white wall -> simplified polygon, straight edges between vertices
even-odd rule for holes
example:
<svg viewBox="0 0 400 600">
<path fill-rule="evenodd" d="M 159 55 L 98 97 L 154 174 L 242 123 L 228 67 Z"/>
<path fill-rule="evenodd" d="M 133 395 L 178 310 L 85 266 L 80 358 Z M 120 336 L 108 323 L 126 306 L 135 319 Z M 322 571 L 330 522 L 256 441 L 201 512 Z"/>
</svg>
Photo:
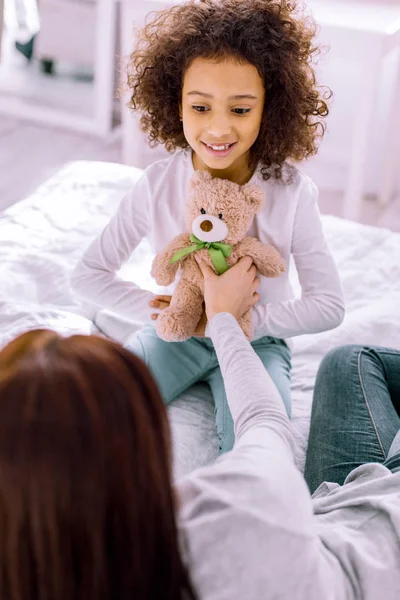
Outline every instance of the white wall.
<svg viewBox="0 0 400 600">
<path fill-rule="evenodd" d="M 317 70 L 319 82 L 328 85 L 334 92 L 330 114 L 327 120 L 328 130 L 318 154 L 304 165 L 305 170 L 312 175 L 321 189 L 343 190 L 346 180 L 354 121 L 364 99 L 360 91 L 363 76 L 368 76 L 368 65 L 366 71 L 363 59 L 368 46 L 368 36 L 363 45 L 356 46 L 345 36 L 341 37 L 340 31 L 327 33 L 322 26 L 319 38 L 330 46 L 328 51 L 320 60 Z M 382 79 L 380 88 L 376 90 L 376 101 L 369 139 L 369 149 L 366 173 L 365 189 L 366 193 L 376 193 L 382 166 L 380 156 L 383 145 L 384 117 L 388 110 L 389 91 L 395 61 L 388 59 L 385 70 L 381 71 Z M 396 187 L 400 190 L 400 176 Z M 399 0 L 395 0 L 395 4 L 400 4 Z M 398 173 L 400 174 L 400 157 Z M 357 0 L 362 3 L 366 0 Z"/>
</svg>

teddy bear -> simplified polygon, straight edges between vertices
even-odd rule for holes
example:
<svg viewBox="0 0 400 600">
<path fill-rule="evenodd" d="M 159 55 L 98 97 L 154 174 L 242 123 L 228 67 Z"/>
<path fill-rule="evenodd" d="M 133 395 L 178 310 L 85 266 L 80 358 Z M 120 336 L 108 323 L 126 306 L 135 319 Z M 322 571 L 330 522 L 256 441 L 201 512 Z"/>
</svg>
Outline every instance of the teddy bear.
<svg viewBox="0 0 400 600">
<path fill-rule="evenodd" d="M 195 253 L 220 276 L 244 256 L 251 256 L 259 274 L 268 277 L 277 277 L 285 271 L 285 262 L 275 248 L 246 235 L 250 228 L 255 215 L 260 211 L 264 198 L 263 191 L 259 186 L 249 183 L 241 186 L 228 180 L 213 178 L 208 171 L 196 171 L 192 178 L 185 210 L 185 222 L 188 233 L 183 233 L 175 237 L 154 259 L 151 274 L 159 285 L 168 286 L 174 281 L 180 267 L 180 278 L 172 297 L 170 306 L 162 311 L 156 322 L 156 330 L 159 337 L 167 342 L 182 342 L 192 337 L 203 313 L 204 279 L 200 268 L 194 257 Z M 250 310 L 237 321 L 248 339 L 253 337 L 252 315 Z"/>
</svg>

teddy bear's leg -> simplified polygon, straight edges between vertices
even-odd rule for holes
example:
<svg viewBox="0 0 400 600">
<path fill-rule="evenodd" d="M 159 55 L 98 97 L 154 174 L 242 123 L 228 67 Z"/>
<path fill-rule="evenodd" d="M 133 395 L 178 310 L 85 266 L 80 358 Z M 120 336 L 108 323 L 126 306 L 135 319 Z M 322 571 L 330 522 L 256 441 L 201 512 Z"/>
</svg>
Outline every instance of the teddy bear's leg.
<svg viewBox="0 0 400 600">
<path fill-rule="evenodd" d="M 203 312 L 203 295 L 199 288 L 183 278 L 179 282 L 174 292 L 170 306 L 161 312 L 156 322 L 156 329 L 160 338 L 166 341 L 177 342 L 186 340 L 192 336 Z"/>
<path fill-rule="evenodd" d="M 238 322 L 240 326 L 245 334 L 248 340 L 252 339 L 254 333 L 252 319 L 252 314 L 251 310 L 248 310 L 242 317 L 238 319 Z"/>
</svg>

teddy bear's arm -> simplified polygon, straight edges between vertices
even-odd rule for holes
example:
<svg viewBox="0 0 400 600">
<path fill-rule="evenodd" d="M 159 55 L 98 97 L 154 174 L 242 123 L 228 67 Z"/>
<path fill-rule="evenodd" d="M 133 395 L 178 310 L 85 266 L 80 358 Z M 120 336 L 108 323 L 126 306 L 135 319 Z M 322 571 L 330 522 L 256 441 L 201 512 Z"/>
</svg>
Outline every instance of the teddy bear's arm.
<svg viewBox="0 0 400 600">
<path fill-rule="evenodd" d="M 239 259 L 245 256 L 250 256 L 260 274 L 267 277 L 276 277 L 285 272 L 286 268 L 285 262 L 276 249 L 272 246 L 268 244 L 263 244 L 254 238 L 248 237 L 243 239 L 234 250 L 238 260 Z"/>
<path fill-rule="evenodd" d="M 166 286 L 171 284 L 174 280 L 179 266 L 179 261 L 174 264 L 171 264 L 171 260 L 175 253 L 191 244 L 189 234 L 179 234 L 159 253 L 155 257 L 152 265 L 151 274 L 156 281 L 158 285 Z"/>
</svg>

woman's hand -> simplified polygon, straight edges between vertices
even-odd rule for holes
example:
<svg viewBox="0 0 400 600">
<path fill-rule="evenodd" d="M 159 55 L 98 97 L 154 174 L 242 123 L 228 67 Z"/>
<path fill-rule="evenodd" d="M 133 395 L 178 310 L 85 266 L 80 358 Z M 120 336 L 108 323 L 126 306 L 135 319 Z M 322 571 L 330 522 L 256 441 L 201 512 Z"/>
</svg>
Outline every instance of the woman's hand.
<svg viewBox="0 0 400 600">
<path fill-rule="evenodd" d="M 171 295 L 157 295 L 150 303 L 150 307 L 155 308 L 161 311 L 169 307 L 172 297 Z M 200 320 L 193 334 L 196 337 L 204 337 L 207 323 L 207 318 L 206 314 L 204 310 Z M 153 321 L 157 320 L 159 313 L 152 313 L 151 317 Z"/>
<path fill-rule="evenodd" d="M 250 257 L 245 257 L 239 260 L 239 262 L 222 275 L 218 277 L 211 268 L 196 257 L 196 259 L 203 273 L 205 289 L 204 296 L 207 317 L 209 322 L 216 313 L 225 312 L 231 313 L 237 320 L 259 301 L 260 297 L 256 291 L 260 284 L 260 280 L 257 276 L 257 271 Z"/>
</svg>

